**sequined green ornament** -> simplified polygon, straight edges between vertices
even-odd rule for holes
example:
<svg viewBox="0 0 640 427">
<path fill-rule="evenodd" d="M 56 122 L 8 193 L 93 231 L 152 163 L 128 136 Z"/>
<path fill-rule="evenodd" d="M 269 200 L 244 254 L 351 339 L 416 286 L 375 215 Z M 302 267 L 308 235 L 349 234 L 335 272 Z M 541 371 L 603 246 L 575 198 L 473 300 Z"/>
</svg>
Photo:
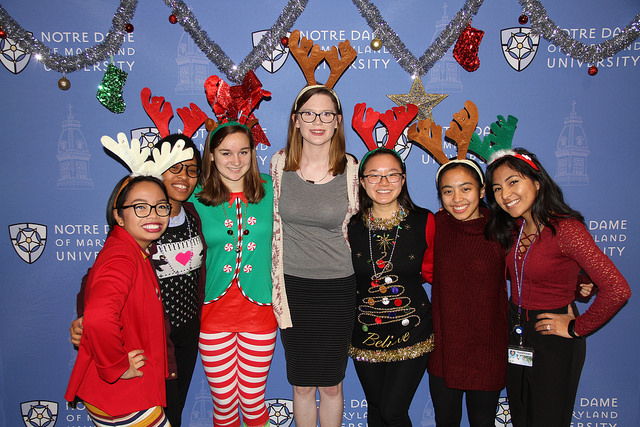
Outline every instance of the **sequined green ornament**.
<svg viewBox="0 0 640 427">
<path fill-rule="evenodd" d="M 109 64 L 102 81 L 98 88 L 97 97 L 100 103 L 109 110 L 115 113 L 120 113 L 124 112 L 126 105 L 123 98 L 122 90 L 127 78 L 128 73 L 112 64 Z"/>
</svg>

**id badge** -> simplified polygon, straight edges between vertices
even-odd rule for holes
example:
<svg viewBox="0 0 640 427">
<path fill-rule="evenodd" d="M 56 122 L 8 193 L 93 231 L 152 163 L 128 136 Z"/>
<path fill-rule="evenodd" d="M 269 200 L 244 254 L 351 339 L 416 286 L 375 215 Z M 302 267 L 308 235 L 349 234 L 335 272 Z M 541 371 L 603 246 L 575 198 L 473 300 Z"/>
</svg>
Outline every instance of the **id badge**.
<svg viewBox="0 0 640 427">
<path fill-rule="evenodd" d="M 518 365 L 529 367 L 533 367 L 533 360 L 534 352 L 532 348 L 525 347 L 521 346 L 510 345 L 508 348 L 508 363 Z"/>
</svg>

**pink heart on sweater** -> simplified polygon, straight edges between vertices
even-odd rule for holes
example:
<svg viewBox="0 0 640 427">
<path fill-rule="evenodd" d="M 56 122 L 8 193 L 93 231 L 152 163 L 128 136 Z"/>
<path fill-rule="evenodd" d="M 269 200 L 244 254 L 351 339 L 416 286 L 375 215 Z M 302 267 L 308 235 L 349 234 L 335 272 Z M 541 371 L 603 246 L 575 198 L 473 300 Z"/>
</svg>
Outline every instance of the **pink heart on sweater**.
<svg viewBox="0 0 640 427">
<path fill-rule="evenodd" d="M 178 253 L 175 258 L 177 262 L 178 262 L 184 266 L 185 265 L 189 262 L 193 255 L 193 251 L 185 251 L 187 252 Z"/>
</svg>

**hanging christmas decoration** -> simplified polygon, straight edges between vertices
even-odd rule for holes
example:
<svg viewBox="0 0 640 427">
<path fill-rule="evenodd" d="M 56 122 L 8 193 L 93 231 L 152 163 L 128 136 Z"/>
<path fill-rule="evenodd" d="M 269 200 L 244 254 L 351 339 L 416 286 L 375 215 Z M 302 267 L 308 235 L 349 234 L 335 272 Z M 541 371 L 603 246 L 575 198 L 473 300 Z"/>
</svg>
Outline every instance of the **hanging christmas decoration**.
<svg viewBox="0 0 640 427">
<path fill-rule="evenodd" d="M 381 49 L 383 44 L 381 40 L 377 37 L 373 39 L 372 40 L 370 44 L 370 45 L 373 50 L 377 51 Z"/>
<path fill-rule="evenodd" d="M 289 38 L 286 36 L 285 36 L 281 38 L 281 44 L 286 47 L 288 46 L 289 42 Z"/>
<path fill-rule="evenodd" d="M 588 74 L 591 76 L 595 76 L 598 72 L 598 68 L 595 66 L 590 66 L 588 69 Z"/>
<path fill-rule="evenodd" d="M 5 31 L 1 28 L 0 29 L 0 39 L 6 39 L 7 37 L 7 35 Z"/>
<path fill-rule="evenodd" d="M 526 25 L 528 22 L 528 16 L 524 13 L 522 13 L 518 19 L 519 24 L 522 25 Z"/>
<path fill-rule="evenodd" d="M 173 14 L 171 14 L 168 19 L 171 24 L 176 24 L 178 21 L 177 17 Z"/>
<path fill-rule="evenodd" d="M 117 114 L 124 112 L 126 105 L 123 98 L 122 90 L 128 75 L 124 70 L 122 70 L 111 63 L 108 66 L 102 81 L 98 88 L 97 97 L 100 103 L 109 110 Z"/>
<path fill-rule="evenodd" d="M 70 89 L 71 84 L 69 80 L 63 74 L 63 77 L 59 79 L 57 84 L 58 84 L 59 89 L 65 91 L 69 89 Z"/>
<path fill-rule="evenodd" d="M 124 30 L 128 33 L 132 33 L 134 31 L 134 27 L 133 24 L 129 23 L 126 23 L 124 27 Z"/>
<path fill-rule="evenodd" d="M 472 72 L 479 68 L 480 62 L 478 55 L 479 46 L 485 32 L 472 27 L 469 23 L 466 28 L 462 32 L 456 43 L 453 52 L 454 59 L 467 71 Z"/>
<path fill-rule="evenodd" d="M 408 94 L 387 95 L 387 97 L 400 106 L 405 106 L 408 104 L 413 104 L 417 106 L 419 110 L 417 117 L 418 120 L 428 119 L 432 119 L 432 108 L 444 100 L 449 94 L 427 94 L 419 77 L 416 77 Z"/>
</svg>

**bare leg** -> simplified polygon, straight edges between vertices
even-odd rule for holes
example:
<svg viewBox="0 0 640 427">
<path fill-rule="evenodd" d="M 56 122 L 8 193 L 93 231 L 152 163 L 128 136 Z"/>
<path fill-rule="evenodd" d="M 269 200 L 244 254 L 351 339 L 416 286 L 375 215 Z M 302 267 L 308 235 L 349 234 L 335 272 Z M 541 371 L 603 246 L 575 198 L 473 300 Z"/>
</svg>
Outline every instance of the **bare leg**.
<svg viewBox="0 0 640 427">
<path fill-rule="evenodd" d="M 317 427 L 316 387 L 305 387 L 293 386 L 293 406 L 294 418 L 296 427 Z"/>
<path fill-rule="evenodd" d="M 344 407 L 343 388 L 342 381 L 338 385 L 329 387 L 319 387 L 320 401 L 319 415 L 321 427 L 340 427 L 342 424 Z"/>
</svg>

